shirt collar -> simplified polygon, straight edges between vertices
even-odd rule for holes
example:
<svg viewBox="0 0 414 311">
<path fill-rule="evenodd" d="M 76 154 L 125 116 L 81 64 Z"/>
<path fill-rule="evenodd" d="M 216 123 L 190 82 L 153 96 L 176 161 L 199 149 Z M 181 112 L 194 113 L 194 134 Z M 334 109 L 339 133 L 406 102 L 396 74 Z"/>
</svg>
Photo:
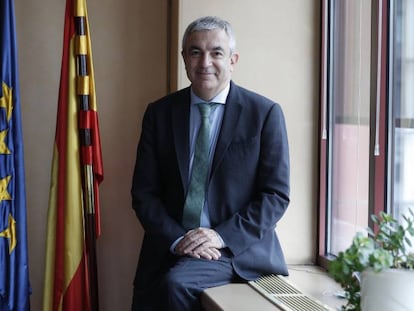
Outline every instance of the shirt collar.
<svg viewBox="0 0 414 311">
<path fill-rule="evenodd" d="M 230 90 L 230 84 L 228 84 L 224 89 L 209 101 L 210 102 L 225 104 L 226 102 L 226 100 Z M 196 95 L 195 94 L 191 88 L 191 104 L 204 103 L 206 102 L 200 98 Z"/>
</svg>

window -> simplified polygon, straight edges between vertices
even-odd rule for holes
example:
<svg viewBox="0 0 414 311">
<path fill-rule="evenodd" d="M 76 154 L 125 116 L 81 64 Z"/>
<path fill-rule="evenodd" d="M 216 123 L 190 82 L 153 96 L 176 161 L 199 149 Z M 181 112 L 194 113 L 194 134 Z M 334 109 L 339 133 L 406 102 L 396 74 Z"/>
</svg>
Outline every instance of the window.
<svg viewBox="0 0 414 311">
<path fill-rule="evenodd" d="M 352 1 L 333 1 L 331 8 L 333 19 L 331 33 L 330 77 L 329 82 L 329 134 L 328 138 L 329 154 L 328 168 L 329 180 L 328 204 L 329 212 L 329 219 L 328 252 L 335 254 L 349 245 L 356 231 L 360 231 L 367 227 L 368 223 L 369 148 L 370 100 L 370 22 L 371 11 L 370 1 L 350 0 Z"/>
<path fill-rule="evenodd" d="M 390 146 L 388 154 L 390 165 L 390 171 L 388 179 L 388 185 L 390 189 L 390 209 L 396 218 L 401 219 L 402 215 L 406 215 L 409 208 L 414 209 L 414 102 L 414 1 L 406 0 L 390 1 L 390 37 L 389 96 L 388 100 L 390 109 L 389 114 L 389 120 L 390 127 L 389 136 Z"/>
<path fill-rule="evenodd" d="M 322 54 L 320 172 L 320 199 L 319 256 L 334 255 L 348 247 L 356 232 L 365 230 L 370 224 L 369 214 L 383 210 L 391 212 L 399 219 L 408 212 L 408 207 L 414 208 L 414 122 L 414 36 L 414 0 L 324 0 L 322 6 Z"/>
</svg>

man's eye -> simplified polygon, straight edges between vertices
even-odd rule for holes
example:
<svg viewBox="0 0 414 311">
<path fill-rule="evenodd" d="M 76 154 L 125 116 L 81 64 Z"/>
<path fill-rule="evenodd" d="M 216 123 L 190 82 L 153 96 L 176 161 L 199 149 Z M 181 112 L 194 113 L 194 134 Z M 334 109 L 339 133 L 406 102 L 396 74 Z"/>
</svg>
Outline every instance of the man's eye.
<svg viewBox="0 0 414 311">
<path fill-rule="evenodd" d="M 191 56 L 196 56 L 200 55 L 200 51 L 198 50 L 191 50 L 190 53 Z"/>
</svg>

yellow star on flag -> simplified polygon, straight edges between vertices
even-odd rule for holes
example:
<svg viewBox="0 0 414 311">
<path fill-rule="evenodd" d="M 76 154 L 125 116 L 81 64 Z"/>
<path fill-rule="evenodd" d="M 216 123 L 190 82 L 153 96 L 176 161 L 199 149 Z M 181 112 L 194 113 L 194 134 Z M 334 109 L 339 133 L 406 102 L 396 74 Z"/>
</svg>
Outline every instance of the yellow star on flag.
<svg viewBox="0 0 414 311">
<path fill-rule="evenodd" d="M 0 99 L 0 108 L 5 108 L 7 117 L 7 122 L 10 120 L 13 108 L 12 103 L 12 88 L 9 88 L 5 82 L 2 82 L 2 85 L 3 95 Z"/>
<path fill-rule="evenodd" d="M 7 135 L 8 131 L 7 128 L 6 130 L 0 131 L 0 154 L 11 154 L 11 153 L 6 144 L 5 139 Z"/>
<path fill-rule="evenodd" d="M 4 178 L 0 179 L 0 202 L 2 202 L 4 200 L 11 200 L 12 198 L 7 189 L 9 183 L 11 178 L 11 176 L 9 175 Z"/>
<path fill-rule="evenodd" d="M 13 218 L 11 214 L 9 214 L 9 217 L 8 226 L 4 231 L 0 232 L 0 237 L 4 237 L 9 239 L 9 254 L 11 254 L 14 249 L 15 248 L 17 243 L 16 234 L 16 227 L 15 229 L 16 222 L 14 218 Z"/>
</svg>

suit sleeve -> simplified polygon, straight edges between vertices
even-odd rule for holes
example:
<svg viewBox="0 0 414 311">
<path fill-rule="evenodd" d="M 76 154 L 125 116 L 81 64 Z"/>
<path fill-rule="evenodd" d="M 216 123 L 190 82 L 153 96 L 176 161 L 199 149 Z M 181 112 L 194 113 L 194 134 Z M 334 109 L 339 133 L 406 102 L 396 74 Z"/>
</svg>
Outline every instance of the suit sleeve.
<svg viewBox="0 0 414 311">
<path fill-rule="evenodd" d="M 159 156 L 157 152 L 158 144 L 158 137 L 156 133 L 155 118 L 155 112 L 151 103 L 147 109 L 144 115 L 140 140 L 138 144 L 136 160 L 131 191 L 132 199 L 132 206 L 146 233 L 165 241 L 165 246 L 169 247 L 177 238 L 185 233 L 184 229 L 177 222 L 167 211 L 162 195 L 163 191 L 161 177 L 162 179 Z"/>
</svg>

